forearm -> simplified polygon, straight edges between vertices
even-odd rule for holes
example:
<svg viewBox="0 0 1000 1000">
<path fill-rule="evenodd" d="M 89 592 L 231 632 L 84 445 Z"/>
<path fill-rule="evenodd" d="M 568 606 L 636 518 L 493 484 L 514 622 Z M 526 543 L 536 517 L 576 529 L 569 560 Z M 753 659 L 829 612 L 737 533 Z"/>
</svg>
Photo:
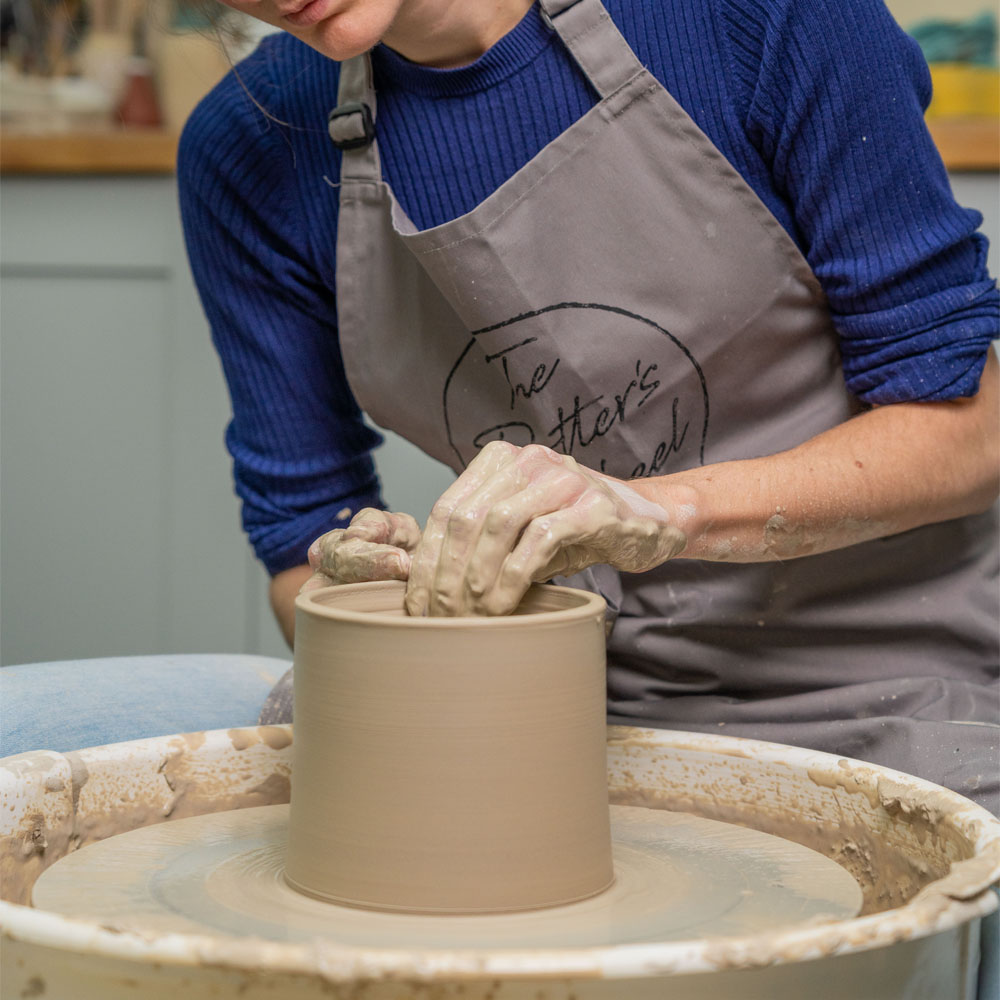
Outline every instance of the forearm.
<svg viewBox="0 0 1000 1000">
<path fill-rule="evenodd" d="M 278 573 L 270 580 L 269 593 L 270 603 L 280 629 L 290 648 L 294 645 L 295 600 L 302 586 L 310 577 L 313 571 L 309 565 L 301 565 Z"/>
<path fill-rule="evenodd" d="M 737 562 L 752 562 L 791 558 L 830 550 L 987 509 L 997 495 L 1000 460 L 998 453 L 998 364 L 991 349 L 978 396 L 940 403 L 902 403 L 870 410 L 786 452 L 761 458 L 715 464 L 659 478 L 630 482 L 639 493 L 667 508 L 689 539 L 680 557 Z"/>
</svg>

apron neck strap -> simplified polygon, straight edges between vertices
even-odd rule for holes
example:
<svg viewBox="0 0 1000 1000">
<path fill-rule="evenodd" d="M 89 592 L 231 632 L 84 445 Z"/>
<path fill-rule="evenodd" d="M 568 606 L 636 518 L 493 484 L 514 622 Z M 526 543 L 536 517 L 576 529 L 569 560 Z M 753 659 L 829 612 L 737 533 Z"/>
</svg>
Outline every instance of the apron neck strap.
<svg viewBox="0 0 1000 1000">
<path fill-rule="evenodd" d="M 642 65 L 611 19 L 600 0 L 539 0 L 541 15 L 546 24 L 557 33 L 601 98 L 607 98 L 645 70 Z M 341 63 L 337 106 L 329 115 L 328 128 L 331 139 L 343 152 L 341 180 L 381 180 L 381 174 L 375 132 L 376 101 L 370 53 L 364 53 Z"/>
<path fill-rule="evenodd" d="M 381 180 L 381 171 L 375 135 L 376 100 L 370 53 L 363 53 L 341 63 L 338 90 L 338 104 L 328 115 L 328 129 L 331 140 L 343 152 L 341 174 L 341 180 Z"/>
<path fill-rule="evenodd" d="M 559 36 L 602 100 L 617 91 L 645 69 L 608 14 L 600 0 L 539 0 L 542 18 Z"/>
</svg>

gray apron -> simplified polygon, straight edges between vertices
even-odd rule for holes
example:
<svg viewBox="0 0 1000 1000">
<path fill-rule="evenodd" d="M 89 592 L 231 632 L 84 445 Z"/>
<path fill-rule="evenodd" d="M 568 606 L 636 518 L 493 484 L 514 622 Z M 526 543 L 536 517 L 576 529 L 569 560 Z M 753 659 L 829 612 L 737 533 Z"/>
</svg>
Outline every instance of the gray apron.
<svg viewBox="0 0 1000 1000">
<path fill-rule="evenodd" d="M 820 286 L 797 247 L 749 186 L 635 56 L 598 0 L 542 0 L 543 13 L 596 89 L 601 101 L 471 212 L 430 230 L 417 231 L 382 178 L 374 133 L 375 95 L 368 56 L 345 62 L 329 132 L 343 150 L 336 271 L 339 338 L 349 383 L 365 412 L 459 473 L 487 441 L 538 442 L 619 478 L 649 476 L 785 450 L 851 417 L 859 409 L 845 389 L 836 338 Z M 856 756 L 928 777 L 997 807 L 997 565 L 995 511 L 816 556 L 751 565 L 676 559 L 647 574 L 627 575 L 600 566 L 582 575 L 619 613 L 609 641 L 608 714 L 612 721 L 747 736 Z M 771 527 L 781 531 L 780 507 Z"/>
</svg>

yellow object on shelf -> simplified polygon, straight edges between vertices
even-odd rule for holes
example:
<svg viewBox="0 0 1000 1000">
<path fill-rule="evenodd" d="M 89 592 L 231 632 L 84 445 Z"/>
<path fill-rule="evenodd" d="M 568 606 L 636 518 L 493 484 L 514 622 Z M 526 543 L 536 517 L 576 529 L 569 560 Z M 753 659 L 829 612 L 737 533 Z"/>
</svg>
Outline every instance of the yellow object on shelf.
<svg viewBox="0 0 1000 1000">
<path fill-rule="evenodd" d="M 957 63 L 931 63 L 930 68 L 933 86 L 933 98 L 927 112 L 927 118 L 983 116 L 1000 116 L 1000 69 L 995 67 Z"/>
</svg>

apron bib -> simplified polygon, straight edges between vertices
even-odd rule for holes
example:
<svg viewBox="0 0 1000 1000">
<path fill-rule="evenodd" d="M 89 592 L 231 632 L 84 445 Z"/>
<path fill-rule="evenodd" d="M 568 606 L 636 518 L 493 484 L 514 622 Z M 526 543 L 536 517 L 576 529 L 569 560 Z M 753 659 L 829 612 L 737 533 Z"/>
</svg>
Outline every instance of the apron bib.
<svg viewBox="0 0 1000 1000">
<path fill-rule="evenodd" d="M 657 80 L 644 69 L 598 0 L 542 0 L 543 14 L 594 86 L 600 101 L 471 212 L 439 226 L 418 232 L 382 178 L 374 133 L 375 93 L 367 55 L 344 63 L 330 133 L 343 149 L 337 247 L 337 304 L 340 343 L 349 384 L 368 415 L 460 472 L 487 441 L 538 442 L 619 478 L 650 476 L 788 449 L 852 416 L 858 408 L 845 389 L 835 334 L 820 286 L 797 247 L 760 199 Z M 811 557 L 749 566 L 676 559 L 644 575 L 620 575 L 603 566 L 583 574 L 583 585 L 599 588 L 619 614 L 609 641 L 609 711 L 612 721 L 726 732 L 857 756 L 930 777 L 970 794 L 975 780 L 996 792 L 996 590 L 995 512 Z"/>
</svg>

